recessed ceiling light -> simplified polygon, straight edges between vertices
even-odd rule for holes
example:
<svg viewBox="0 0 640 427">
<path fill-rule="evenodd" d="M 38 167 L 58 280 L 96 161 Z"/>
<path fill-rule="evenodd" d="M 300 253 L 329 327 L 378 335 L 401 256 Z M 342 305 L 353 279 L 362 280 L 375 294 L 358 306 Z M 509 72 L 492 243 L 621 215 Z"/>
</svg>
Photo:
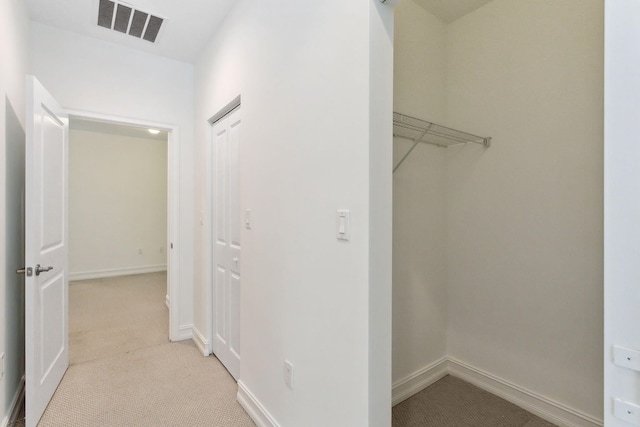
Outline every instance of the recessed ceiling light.
<svg viewBox="0 0 640 427">
<path fill-rule="evenodd" d="M 159 134 L 160 132 L 159 130 L 155 129 L 148 129 L 148 132 L 154 135 Z"/>
</svg>

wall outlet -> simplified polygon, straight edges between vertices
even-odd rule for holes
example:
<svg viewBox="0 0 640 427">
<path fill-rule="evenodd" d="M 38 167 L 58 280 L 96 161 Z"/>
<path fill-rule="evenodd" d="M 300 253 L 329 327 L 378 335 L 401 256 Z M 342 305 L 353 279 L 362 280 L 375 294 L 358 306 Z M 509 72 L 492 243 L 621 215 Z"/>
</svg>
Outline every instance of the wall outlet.
<svg viewBox="0 0 640 427">
<path fill-rule="evenodd" d="M 286 386 L 293 390 L 293 366 L 289 361 L 285 360 L 284 363 L 284 380 Z"/>
</svg>

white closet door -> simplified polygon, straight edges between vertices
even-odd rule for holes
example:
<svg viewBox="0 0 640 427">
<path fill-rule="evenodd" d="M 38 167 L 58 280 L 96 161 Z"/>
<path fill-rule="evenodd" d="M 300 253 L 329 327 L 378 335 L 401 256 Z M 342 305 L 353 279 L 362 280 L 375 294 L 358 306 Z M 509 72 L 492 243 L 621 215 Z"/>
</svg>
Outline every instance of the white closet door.
<svg viewBox="0 0 640 427">
<path fill-rule="evenodd" d="M 240 264 L 241 254 L 240 231 L 241 216 L 239 194 L 239 152 L 241 117 L 239 107 L 212 125 L 213 205 L 213 249 L 214 332 L 213 352 L 237 381 L 240 370 L 240 301 L 241 285 Z"/>
</svg>

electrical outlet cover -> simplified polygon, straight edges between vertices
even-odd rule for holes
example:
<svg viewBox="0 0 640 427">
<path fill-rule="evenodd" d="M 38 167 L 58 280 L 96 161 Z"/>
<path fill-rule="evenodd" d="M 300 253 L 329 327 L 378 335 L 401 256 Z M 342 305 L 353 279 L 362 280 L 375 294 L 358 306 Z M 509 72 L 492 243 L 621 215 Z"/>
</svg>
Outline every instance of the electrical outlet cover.
<svg viewBox="0 0 640 427">
<path fill-rule="evenodd" d="M 293 366 L 290 361 L 285 360 L 284 363 L 284 381 L 287 386 L 291 389 L 293 389 Z"/>
</svg>

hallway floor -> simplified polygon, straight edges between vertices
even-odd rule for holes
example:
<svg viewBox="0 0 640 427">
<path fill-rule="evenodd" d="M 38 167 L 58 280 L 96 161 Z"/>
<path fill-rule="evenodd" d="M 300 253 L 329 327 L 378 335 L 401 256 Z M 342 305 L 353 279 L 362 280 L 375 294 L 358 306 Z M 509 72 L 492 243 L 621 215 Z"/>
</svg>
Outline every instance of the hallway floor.
<svg viewBox="0 0 640 427">
<path fill-rule="evenodd" d="M 192 426 L 199 425 L 233 427 L 255 426 L 252 421 L 236 400 L 237 384 L 215 357 L 203 357 L 191 341 L 172 343 L 168 341 L 168 310 L 165 304 L 166 276 L 163 272 L 140 275 L 72 282 L 69 287 L 70 366 L 40 421 L 39 426 Z"/>
</svg>

